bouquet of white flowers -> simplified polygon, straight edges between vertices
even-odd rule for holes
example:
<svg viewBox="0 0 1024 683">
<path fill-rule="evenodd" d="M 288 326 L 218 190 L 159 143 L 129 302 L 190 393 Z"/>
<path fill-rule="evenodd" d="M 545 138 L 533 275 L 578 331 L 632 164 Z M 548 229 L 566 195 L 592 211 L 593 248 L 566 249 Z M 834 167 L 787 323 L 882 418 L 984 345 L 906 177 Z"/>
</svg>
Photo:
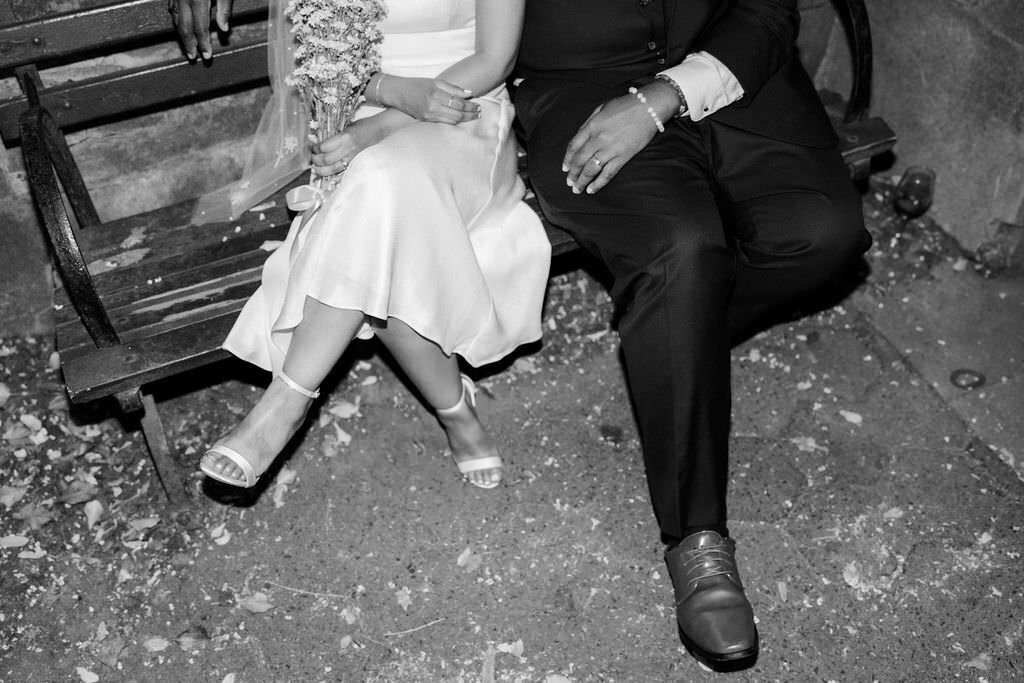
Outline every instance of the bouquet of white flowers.
<svg viewBox="0 0 1024 683">
<path fill-rule="evenodd" d="M 384 37 L 379 27 L 387 11 L 383 0 L 289 0 L 284 13 L 291 22 L 296 44 L 295 54 L 296 68 L 286 80 L 286 84 L 298 88 L 308 108 L 311 142 L 322 142 L 343 130 L 364 99 L 364 91 L 371 76 L 380 69 L 380 45 Z M 330 189 L 338 182 L 336 176 L 327 180 L 325 189 Z M 317 178 L 313 184 L 322 184 Z"/>
</svg>

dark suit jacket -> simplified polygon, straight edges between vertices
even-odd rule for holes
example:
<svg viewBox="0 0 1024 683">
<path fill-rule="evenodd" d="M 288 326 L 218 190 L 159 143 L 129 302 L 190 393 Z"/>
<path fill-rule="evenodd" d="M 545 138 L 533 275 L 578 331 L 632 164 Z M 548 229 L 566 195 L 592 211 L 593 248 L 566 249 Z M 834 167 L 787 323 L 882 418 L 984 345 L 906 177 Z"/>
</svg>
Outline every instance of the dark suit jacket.
<svg viewBox="0 0 1024 683">
<path fill-rule="evenodd" d="M 681 61 L 690 52 L 707 51 L 730 69 L 744 89 L 744 97 L 709 117 L 713 121 L 790 142 L 817 147 L 834 146 L 836 137 L 811 81 L 796 56 L 795 42 L 799 26 L 798 0 L 527 0 L 525 24 L 516 75 L 521 78 L 593 83 L 625 89 L 630 83 L 644 83 L 658 72 Z M 516 100 L 522 117 L 528 117 L 531 102 Z"/>
</svg>

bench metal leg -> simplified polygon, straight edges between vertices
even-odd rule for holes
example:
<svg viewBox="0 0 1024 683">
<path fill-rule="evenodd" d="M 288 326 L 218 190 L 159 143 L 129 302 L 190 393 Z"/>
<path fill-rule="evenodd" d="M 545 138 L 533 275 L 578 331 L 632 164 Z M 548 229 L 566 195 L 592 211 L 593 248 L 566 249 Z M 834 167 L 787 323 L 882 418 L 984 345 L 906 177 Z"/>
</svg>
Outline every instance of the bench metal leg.
<svg viewBox="0 0 1024 683">
<path fill-rule="evenodd" d="M 138 413 L 149 456 L 154 466 L 158 480 L 165 495 L 172 504 L 177 505 L 188 502 L 184 487 L 184 476 L 171 454 L 164 427 L 153 396 L 140 390 L 128 390 L 117 395 L 117 399 L 124 413 Z"/>
</svg>

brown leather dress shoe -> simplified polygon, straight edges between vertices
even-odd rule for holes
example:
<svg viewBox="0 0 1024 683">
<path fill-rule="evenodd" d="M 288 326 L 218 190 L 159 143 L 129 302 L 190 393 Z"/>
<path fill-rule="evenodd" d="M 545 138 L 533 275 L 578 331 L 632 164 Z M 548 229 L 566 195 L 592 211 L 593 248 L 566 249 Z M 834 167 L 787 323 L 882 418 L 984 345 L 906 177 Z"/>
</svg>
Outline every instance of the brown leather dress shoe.
<svg viewBox="0 0 1024 683">
<path fill-rule="evenodd" d="M 664 555 L 675 593 L 677 621 L 681 640 L 693 656 L 716 671 L 731 671 L 753 666 L 758 653 L 758 635 L 751 606 L 745 595 L 735 560 L 735 543 L 713 531 L 705 531 L 689 535 Z"/>
</svg>

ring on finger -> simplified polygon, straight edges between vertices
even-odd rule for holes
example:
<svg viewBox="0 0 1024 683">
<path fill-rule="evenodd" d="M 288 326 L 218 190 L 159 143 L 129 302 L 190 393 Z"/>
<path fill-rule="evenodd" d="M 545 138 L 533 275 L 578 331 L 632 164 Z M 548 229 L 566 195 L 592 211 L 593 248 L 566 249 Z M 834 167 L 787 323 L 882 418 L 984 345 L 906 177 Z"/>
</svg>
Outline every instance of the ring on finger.
<svg viewBox="0 0 1024 683">
<path fill-rule="evenodd" d="M 604 162 L 595 155 L 591 156 L 591 160 L 597 167 L 601 167 L 602 166 Z"/>
<path fill-rule="evenodd" d="M 452 108 L 452 104 L 454 99 L 454 96 L 450 96 L 448 101 L 446 105 L 448 108 Z"/>
</svg>

